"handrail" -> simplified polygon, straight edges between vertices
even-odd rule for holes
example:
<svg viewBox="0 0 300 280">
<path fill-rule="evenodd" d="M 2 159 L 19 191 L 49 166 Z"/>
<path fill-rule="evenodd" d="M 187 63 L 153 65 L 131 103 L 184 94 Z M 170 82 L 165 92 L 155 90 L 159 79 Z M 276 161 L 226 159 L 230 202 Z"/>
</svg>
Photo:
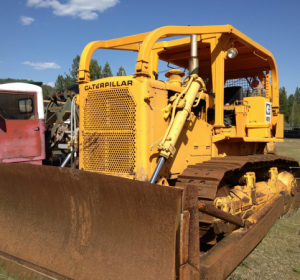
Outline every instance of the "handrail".
<svg viewBox="0 0 300 280">
<path fill-rule="evenodd" d="M 273 108 L 279 108 L 279 86 L 277 68 L 275 60 L 271 52 L 270 52 L 235 28 L 230 25 L 224 25 L 220 26 L 168 26 L 159 28 L 151 32 L 139 34 L 131 36 L 105 41 L 95 41 L 88 44 L 84 49 L 81 56 L 78 73 L 78 84 L 87 83 L 90 81 L 89 70 L 89 64 L 93 54 L 96 49 L 117 49 L 124 50 L 139 51 L 135 71 L 136 69 L 136 74 L 150 76 L 150 69 L 149 65 L 150 61 L 151 51 L 158 40 L 162 38 L 185 35 L 198 34 L 198 35 L 203 34 L 229 33 L 233 34 L 244 44 L 253 48 L 254 51 L 258 50 L 264 54 L 269 58 L 268 61 L 272 75 L 272 96 L 271 94 Z M 142 42 L 142 45 L 137 44 Z"/>
<path fill-rule="evenodd" d="M 149 69 L 148 64 L 150 60 L 150 53 L 155 43 L 160 39 L 164 37 L 170 37 L 195 34 L 198 35 L 202 34 L 221 33 L 230 33 L 232 28 L 231 25 L 224 25 L 222 26 L 168 26 L 159 28 L 149 33 L 143 42 L 140 49 L 138 56 L 136 67 L 136 73 L 140 72 L 142 73 L 149 74 Z"/>
<path fill-rule="evenodd" d="M 88 43 L 82 52 L 80 59 L 79 67 L 78 72 L 78 84 L 86 83 L 90 81 L 89 70 L 89 66 L 91 58 L 96 49 L 113 49 L 124 50 L 139 51 L 140 47 L 137 43 L 142 42 L 149 32 L 148 33 L 144 33 L 126 37 L 104 41 L 95 41 Z"/>
</svg>

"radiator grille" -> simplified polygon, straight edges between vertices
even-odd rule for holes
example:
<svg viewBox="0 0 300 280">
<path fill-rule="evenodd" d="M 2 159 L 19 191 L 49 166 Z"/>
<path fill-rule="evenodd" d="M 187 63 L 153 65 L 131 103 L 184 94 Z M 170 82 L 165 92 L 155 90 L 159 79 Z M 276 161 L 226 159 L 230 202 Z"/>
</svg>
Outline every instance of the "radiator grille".
<svg viewBox="0 0 300 280">
<path fill-rule="evenodd" d="M 99 172 L 125 174 L 131 174 L 134 170 L 136 153 L 135 149 L 136 143 L 135 134 L 136 112 L 136 104 L 128 89 L 125 88 L 121 89 L 113 89 L 94 92 L 88 92 L 87 100 L 84 111 L 83 161 L 85 170 Z"/>
</svg>

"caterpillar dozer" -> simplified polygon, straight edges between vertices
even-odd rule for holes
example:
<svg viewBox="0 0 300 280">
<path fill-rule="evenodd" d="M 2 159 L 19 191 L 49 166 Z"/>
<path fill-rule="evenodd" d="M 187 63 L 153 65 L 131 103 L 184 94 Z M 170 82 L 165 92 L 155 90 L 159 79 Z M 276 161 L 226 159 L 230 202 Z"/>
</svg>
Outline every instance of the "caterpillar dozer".
<svg viewBox="0 0 300 280">
<path fill-rule="evenodd" d="M 0 163 L 0 170 L 0 254 L 2 261 L 22 279 L 37 277 L 54 279 L 225 279 L 262 239 L 280 216 L 293 209 L 298 209 L 300 202 L 300 191 L 297 185 L 298 161 L 264 151 L 272 152 L 275 142 L 283 142 L 283 115 L 279 113 L 279 93 L 278 74 L 275 59 L 269 51 L 230 25 L 218 26 L 167 26 L 150 32 L 112 40 L 91 42 L 83 49 L 78 72 L 79 95 L 74 98 L 79 108 L 79 133 L 72 138 L 73 153 L 79 153 L 79 168 L 64 168 L 23 164 Z M 132 76 L 119 76 L 90 81 L 89 63 L 96 49 L 112 49 L 138 52 L 135 71 Z M 174 66 L 165 74 L 166 80 L 158 80 L 159 60 Z"/>
</svg>

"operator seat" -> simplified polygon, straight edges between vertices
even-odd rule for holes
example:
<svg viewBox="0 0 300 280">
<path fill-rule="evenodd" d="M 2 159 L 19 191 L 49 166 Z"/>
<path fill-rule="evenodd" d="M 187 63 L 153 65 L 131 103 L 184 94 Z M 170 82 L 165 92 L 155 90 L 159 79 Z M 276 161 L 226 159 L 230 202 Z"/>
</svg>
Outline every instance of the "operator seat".
<svg viewBox="0 0 300 280">
<path fill-rule="evenodd" d="M 232 104 L 236 101 L 244 100 L 243 99 L 244 95 L 243 92 L 243 88 L 240 86 L 231 86 L 233 87 L 228 87 L 224 88 L 224 105 L 229 104 L 231 105 Z"/>
<path fill-rule="evenodd" d="M 229 126 L 236 125 L 235 114 L 234 105 L 233 105 L 235 101 L 239 101 L 243 100 L 244 95 L 243 92 L 243 88 L 240 86 L 234 86 L 232 87 L 228 87 L 224 88 L 224 124 L 225 126 Z M 214 122 L 215 120 L 215 108 L 209 108 L 207 111 L 208 122 Z"/>
</svg>

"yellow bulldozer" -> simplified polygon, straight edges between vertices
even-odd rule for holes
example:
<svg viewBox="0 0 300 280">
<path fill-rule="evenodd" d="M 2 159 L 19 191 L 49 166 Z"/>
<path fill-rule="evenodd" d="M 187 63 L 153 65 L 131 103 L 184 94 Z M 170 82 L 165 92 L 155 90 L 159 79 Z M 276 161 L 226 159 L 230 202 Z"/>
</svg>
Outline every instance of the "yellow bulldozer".
<svg viewBox="0 0 300 280">
<path fill-rule="evenodd" d="M 78 73 L 79 94 L 74 100 L 79 108 L 79 131 L 70 144 L 76 156 L 72 169 L 24 164 L 0 163 L 0 258 L 19 273 L 20 278 L 42 276 L 48 279 L 225 279 L 262 239 L 280 216 L 293 209 L 298 209 L 300 202 L 300 190 L 297 186 L 298 162 L 293 159 L 265 153 L 266 147 L 283 141 L 283 115 L 279 113 L 279 86 L 276 62 L 270 52 L 230 25 L 218 26 L 168 26 L 146 33 L 105 41 L 95 41 L 88 44 L 82 52 Z M 92 55 L 98 48 L 139 52 L 133 76 L 119 76 L 90 81 L 89 66 Z M 158 80 L 159 60 L 174 67 L 165 74 L 166 80 Z"/>
</svg>

